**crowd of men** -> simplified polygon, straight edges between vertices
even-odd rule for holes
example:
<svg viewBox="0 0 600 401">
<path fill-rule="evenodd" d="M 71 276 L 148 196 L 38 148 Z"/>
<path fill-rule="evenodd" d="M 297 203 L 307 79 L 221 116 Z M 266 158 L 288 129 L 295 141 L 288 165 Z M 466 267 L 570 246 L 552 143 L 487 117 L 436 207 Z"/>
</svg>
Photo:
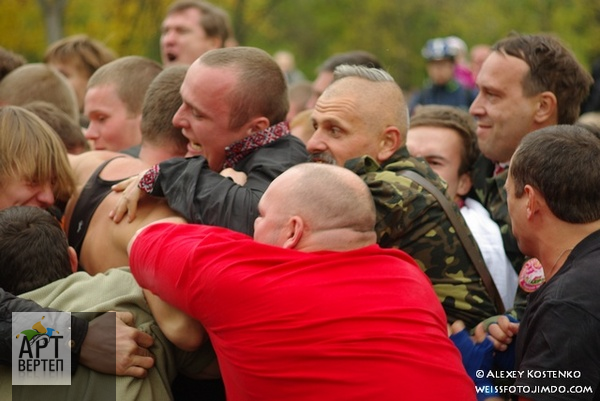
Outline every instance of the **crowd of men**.
<svg viewBox="0 0 600 401">
<path fill-rule="evenodd" d="M 594 80 L 559 39 L 549 34 L 512 34 L 487 47 L 475 74 L 463 65 L 466 45 L 456 36 L 429 40 L 423 50 L 431 83 L 409 98 L 373 54 L 360 49 L 334 55 L 324 61 L 295 116 L 289 115 L 293 74 L 263 49 L 236 44 L 227 11 L 202 0 L 178 0 L 169 7 L 161 27 L 161 63 L 139 56 L 118 57 L 102 43 L 80 34 L 50 45 L 42 63 L 29 63 L 11 52 L 1 53 L 1 64 L 11 70 L 0 78 L 0 357 L 0 398 L 29 399 L 42 394 L 60 399 L 92 400 L 114 393 L 116 399 L 304 400 L 308 399 L 377 400 L 419 399 L 492 400 L 600 399 L 600 304 L 594 296 L 600 277 L 593 271 L 600 246 L 599 174 L 600 127 L 577 122 Z M 12 312 L 54 310 L 95 313 L 71 315 L 72 386 L 10 386 Z M 496 371 L 543 372 L 504 383 Z M 558 380 L 547 371 L 578 371 L 577 377 Z M 305 109 L 302 135 L 289 130 Z M 537 386 L 555 391 L 530 392 Z"/>
</svg>

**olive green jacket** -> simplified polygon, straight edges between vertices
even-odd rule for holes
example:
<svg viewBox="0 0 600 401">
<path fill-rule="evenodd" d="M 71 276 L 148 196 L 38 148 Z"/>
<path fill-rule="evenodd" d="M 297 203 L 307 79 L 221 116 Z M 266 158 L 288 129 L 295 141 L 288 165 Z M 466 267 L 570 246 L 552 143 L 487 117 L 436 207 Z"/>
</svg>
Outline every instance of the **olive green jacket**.
<svg viewBox="0 0 600 401">
<path fill-rule="evenodd" d="M 348 161 L 345 166 L 363 178 L 369 187 L 375 202 L 377 213 L 376 229 L 380 246 L 400 249 L 412 256 L 431 280 L 435 291 L 445 310 L 449 322 L 461 319 L 470 328 L 496 313 L 495 305 L 488 294 L 479 275 L 443 209 L 435 197 L 415 182 L 399 173 L 407 169 L 412 170 L 430 180 L 445 194 L 447 185 L 423 160 L 411 157 L 406 148 L 402 147 L 381 166 L 372 158 L 365 156 Z M 457 213 L 466 230 L 469 230 L 457 207 Z M 471 235 L 471 239 L 476 246 L 475 241 Z"/>
</svg>

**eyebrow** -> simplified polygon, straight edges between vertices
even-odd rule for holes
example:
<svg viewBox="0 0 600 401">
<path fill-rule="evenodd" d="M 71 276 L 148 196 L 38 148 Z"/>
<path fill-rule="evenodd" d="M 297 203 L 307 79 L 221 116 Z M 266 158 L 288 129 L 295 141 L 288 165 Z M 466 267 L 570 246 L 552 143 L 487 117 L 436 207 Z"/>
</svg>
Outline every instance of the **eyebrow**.
<svg viewBox="0 0 600 401">
<path fill-rule="evenodd" d="M 311 117 L 311 122 L 312 120 L 313 124 L 319 122 L 321 124 L 326 124 L 339 126 L 345 130 L 346 128 L 344 122 L 340 119 L 335 117 L 327 116 L 323 116 L 319 121 L 314 117 L 314 115 L 319 112 L 313 111 L 313 113 Z"/>
</svg>

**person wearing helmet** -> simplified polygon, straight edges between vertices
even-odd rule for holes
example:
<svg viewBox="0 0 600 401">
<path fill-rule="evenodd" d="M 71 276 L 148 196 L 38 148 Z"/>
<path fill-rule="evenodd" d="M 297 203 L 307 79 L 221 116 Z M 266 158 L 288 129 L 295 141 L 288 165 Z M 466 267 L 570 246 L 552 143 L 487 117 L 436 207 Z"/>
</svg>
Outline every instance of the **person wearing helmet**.
<svg viewBox="0 0 600 401">
<path fill-rule="evenodd" d="M 427 61 L 426 67 L 428 76 L 428 80 L 423 89 L 417 92 L 411 99 L 409 106 L 411 114 L 418 105 L 424 105 L 433 104 L 453 106 L 467 110 L 474 99 L 475 95 L 471 90 L 464 87 L 455 80 L 455 74 L 457 50 L 448 42 L 448 38 L 435 38 L 427 41 L 426 46 L 421 50 L 422 55 Z"/>
</svg>

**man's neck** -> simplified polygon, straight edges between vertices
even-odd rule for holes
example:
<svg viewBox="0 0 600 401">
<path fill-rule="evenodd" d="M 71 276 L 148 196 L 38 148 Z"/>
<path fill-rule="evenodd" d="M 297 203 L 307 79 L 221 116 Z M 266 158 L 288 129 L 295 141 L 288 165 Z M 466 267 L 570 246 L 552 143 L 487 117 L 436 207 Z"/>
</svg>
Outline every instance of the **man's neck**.
<svg viewBox="0 0 600 401">
<path fill-rule="evenodd" d="M 547 280 L 557 273 L 564 264 L 571 250 L 575 248 L 581 241 L 596 231 L 600 230 L 600 220 L 585 224 L 573 224 L 562 221 L 557 221 L 553 223 L 551 228 L 547 229 L 548 234 L 540 240 L 540 244 L 537 257 L 544 268 L 544 272 Z"/>
<path fill-rule="evenodd" d="M 360 232 L 350 228 L 333 228 L 323 230 L 315 231 L 304 237 L 299 245 L 296 249 L 303 252 L 308 252 L 329 251 L 340 252 L 353 250 L 369 246 L 376 243 L 376 235 L 374 231 L 364 232 Z"/>
<path fill-rule="evenodd" d="M 160 163 L 171 158 L 178 157 L 183 157 L 184 153 L 173 151 L 173 147 L 165 146 L 164 147 L 156 146 L 147 143 L 143 143 L 140 149 L 139 159 L 148 164 L 152 166 Z"/>
</svg>

